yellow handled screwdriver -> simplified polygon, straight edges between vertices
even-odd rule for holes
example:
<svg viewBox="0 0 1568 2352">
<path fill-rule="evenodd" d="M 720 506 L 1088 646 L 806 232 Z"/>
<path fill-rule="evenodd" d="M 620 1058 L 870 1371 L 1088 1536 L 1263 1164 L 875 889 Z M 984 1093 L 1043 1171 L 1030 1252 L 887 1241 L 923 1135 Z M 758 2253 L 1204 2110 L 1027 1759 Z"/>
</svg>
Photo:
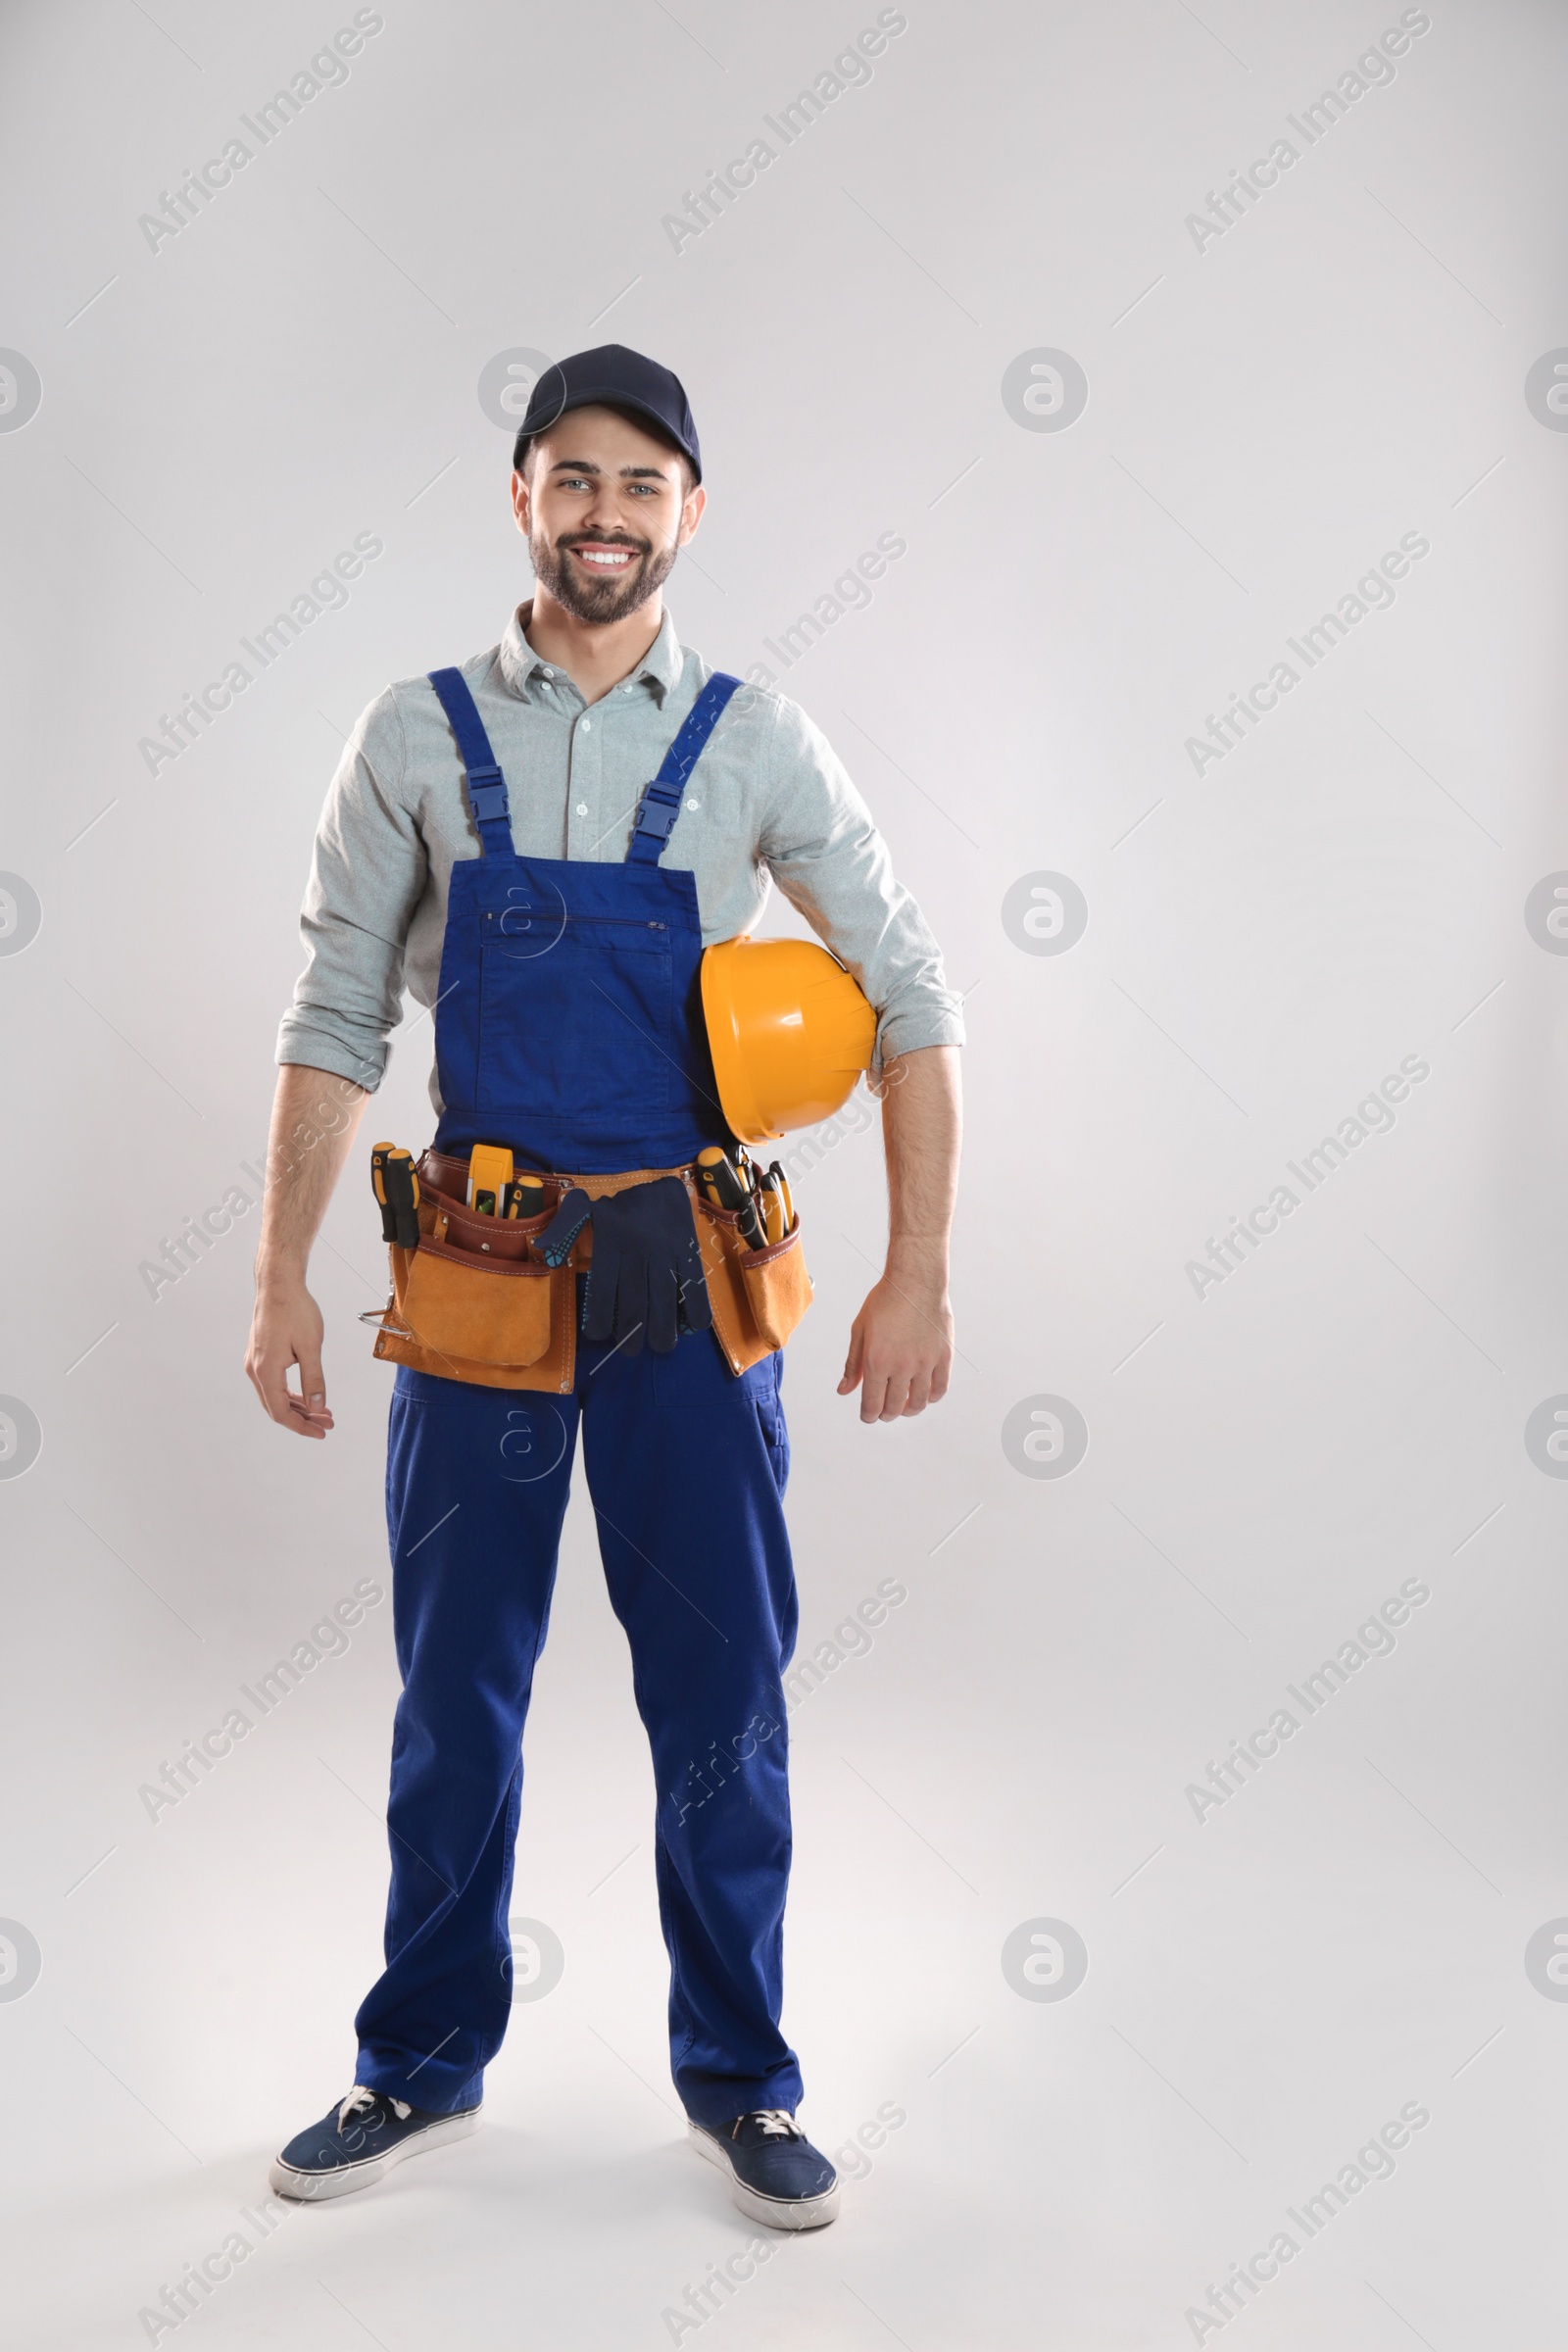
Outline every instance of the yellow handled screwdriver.
<svg viewBox="0 0 1568 2352">
<path fill-rule="evenodd" d="M 384 1184 L 393 1210 L 394 1230 L 392 1238 L 400 1249 L 411 1250 L 418 1247 L 420 1237 L 417 1214 L 420 1185 L 408 1150 L 390 1149 L 384 1164 Z"/>
<path fill-rule="evenodd" d="M 777 1186 L 776 1165 L 765 1172 L 757 1171 L 757 1200 L 763 1222 L 766 1244 L 770 1246 L 784 1239 L 788 1229 L 786 1214 Z"/>
<path fill-rule="evenodd" d="M 795 1229 L 796 1215 L 790 1184 L 781 1163 L 775 1160 L 769 1167 L 768 1174 L 774 1185 L 782 1206 L 784 1221 L 784 1231 L 787 1235 Z"/>
<path fill-rule="evenodd" d="M 751 1195 L 734 1166 L 720 1147 L 708 1147 L 698 1154 L 697 1178 L 710 1206 L 738 1213 L 739 1230 L 751 1248 L 760 1249 L 766 1246 L 766 1236 Z"/>
<path fill-rule="evenodd" d="M 372 1189 L 381 1213 L 383 1243 L 391 1244 L 396 1238 L 396 1224 L 395 1211 L 386 1188 L 386 1163 L 395 1147 L 389 1142 L 380 1142 L 372 1147 L 371 1159 Z"/>
</svg>

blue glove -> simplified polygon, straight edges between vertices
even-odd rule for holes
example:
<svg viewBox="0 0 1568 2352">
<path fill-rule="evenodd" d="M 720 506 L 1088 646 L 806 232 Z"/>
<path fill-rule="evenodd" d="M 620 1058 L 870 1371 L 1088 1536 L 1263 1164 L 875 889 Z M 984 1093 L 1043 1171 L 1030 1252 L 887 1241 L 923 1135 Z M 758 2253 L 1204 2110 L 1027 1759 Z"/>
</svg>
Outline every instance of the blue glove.
<svg viewBox="0 0 1568 2352">
<path fill-rule="evenodd" d="M 593 1200 L 578 1187 L 568 1192 L 535 1245 L 548 1264 L 562 1265 L 585 1223 L 593 1227 L 593 1254 L 588 1268 L 583 1336 L 595 1344 L 617 1338 L 627 1355 L 639 1352 L 645 1331 L 653 1351 L 666 1354 L 674 1349 L 681 1330 L 702 1331 L 711 1328 L 711 1311 L 690 1200 L 679 1178 L 662 1177 Z"/>
</svg>

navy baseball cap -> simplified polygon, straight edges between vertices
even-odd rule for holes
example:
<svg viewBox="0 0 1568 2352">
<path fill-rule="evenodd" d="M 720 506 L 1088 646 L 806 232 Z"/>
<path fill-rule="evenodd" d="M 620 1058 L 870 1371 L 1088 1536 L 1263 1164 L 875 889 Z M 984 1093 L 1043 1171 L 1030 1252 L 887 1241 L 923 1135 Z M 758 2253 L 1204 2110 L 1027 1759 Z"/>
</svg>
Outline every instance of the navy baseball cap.
<svg viewBox="0 0 1568 2352">
<path fill-rule="evenodd" d="M 528 442 L 569 411 L 591 405 L 603 405 L 625 411 L 653 425 L 687 457 L 698 482 L 702 479 L 700 445 L 684 388 L 672 371 L 625 346 L 611 344 L 570 356 L 545 369 L 536 380 L 514 446 L 514 466 L 519 468 Z"/>
</svg>

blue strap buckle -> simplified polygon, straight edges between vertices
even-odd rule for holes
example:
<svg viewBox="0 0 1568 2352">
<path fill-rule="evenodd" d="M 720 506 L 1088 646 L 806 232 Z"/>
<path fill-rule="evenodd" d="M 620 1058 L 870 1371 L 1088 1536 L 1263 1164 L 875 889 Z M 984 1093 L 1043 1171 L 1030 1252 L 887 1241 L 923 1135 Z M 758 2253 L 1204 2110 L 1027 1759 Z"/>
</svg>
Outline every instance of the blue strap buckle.
<svg viewBox="0 0 1568 2352">
<path fill-rule="evenodd" d="M 681 793 L 670 794 L 663 792 L 656 785 L 651 785 L 645 795 L 637 816 L 634 831 L 663 843 L 667 841 L 678 816 L 681 803 Z"/>
<path fill-rule="evenodd" d="M 475 819 L 482 824 L 507 819 L 510 813 L 507 787 L 500 765 L 478 765 L 467 770 L 468 795 Z"/>
</svg>

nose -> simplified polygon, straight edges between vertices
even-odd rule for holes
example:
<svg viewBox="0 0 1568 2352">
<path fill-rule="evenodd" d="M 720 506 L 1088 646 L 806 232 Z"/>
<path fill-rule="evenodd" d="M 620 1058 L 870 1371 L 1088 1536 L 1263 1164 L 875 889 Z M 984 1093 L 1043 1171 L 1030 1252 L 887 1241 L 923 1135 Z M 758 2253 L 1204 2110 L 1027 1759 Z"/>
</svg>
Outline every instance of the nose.
<svg viewBox="0 0 1568 2352">
<path fill-rule="evenodd" d="M 631 535 L 620 509 L 617 485 L 602 479 L 597 483 L 584 519 L 584 526 L 593 529 L 601 529 L 609 533 Z"/>
</svg>

